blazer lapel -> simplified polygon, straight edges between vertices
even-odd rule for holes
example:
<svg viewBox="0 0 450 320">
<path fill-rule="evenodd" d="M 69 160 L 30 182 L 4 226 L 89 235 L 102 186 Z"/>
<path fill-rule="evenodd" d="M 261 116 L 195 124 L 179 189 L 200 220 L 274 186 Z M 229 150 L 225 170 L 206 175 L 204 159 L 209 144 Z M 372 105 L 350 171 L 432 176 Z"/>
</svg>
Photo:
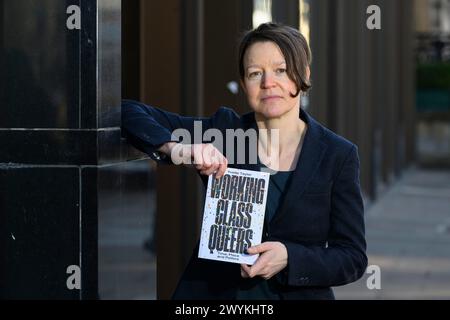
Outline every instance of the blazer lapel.
<svg viewBox="0 0 450 320">
<path fill-rule="evenodd" d="M 274 222 L 280 218 L 284 213 L 289 203 L 294 203 L 302 195 L 311 179 L 312 179 L 322 160 L 328 145 L 322 141 L 323 129 L 319 123 L 318 123 L 303 110 L 300 110 L 300 117 L 304 120 L 308 127 L 305 135 L 301 152 L 298 159 L 297 164 L 290 182 L 287 188 L 287 192 L 282 202 L 279 207 L 278 211 L 271 221 Z"/>
<path fill-rule="evenodd" d="M 248 112 L 242 116 L 242 128 L 245 132 L 246 131 L 250 129 L 255 130 L 255 131 L 258 137 L 258 129 L 257 124 L 255 118 L 254 112 Z M 235 167 L 237 167 L 245 170 L 260 171 L 260 164 L 256 163 L 251 163 L 247 160 L 245 164 L 240 164 Z M 250 146 L 246 144 L 246 149 L 247 157 L 250 150 Z"/>
<path fill-rule="evenodd" d="M 287 203 L 294 203 L 298 197 L 302 195 L 311 179 L 312 179 L 322 160 L 328 145 L 322 141 L 323 129 L 321 125 L 307 113 L 302 108 L 300 111 L 300 117 L 307 125 L 307 131 L 304 138 L 302 149 L 297 162 L 291 181 L 287 187 L 287 192 L 277 212 L 270 222 L 273 223 L 283 215 L 287 207 Z M 244 130 L 251 128 L 255 129 L 258 133 L 258 129 L 254 115 L 254 112 L 250 112 L 242 116 L 242 125 Z M 242 165 L 232 166 L 248 170 L 260 171 L 260 164 L 240 164 Z"/>
</svg>

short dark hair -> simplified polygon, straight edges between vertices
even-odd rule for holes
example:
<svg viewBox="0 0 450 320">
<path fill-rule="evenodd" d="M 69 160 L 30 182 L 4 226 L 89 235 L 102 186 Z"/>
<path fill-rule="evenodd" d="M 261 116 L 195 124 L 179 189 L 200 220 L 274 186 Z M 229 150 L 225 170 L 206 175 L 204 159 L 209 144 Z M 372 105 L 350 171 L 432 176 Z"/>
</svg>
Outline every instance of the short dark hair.
<svg viewBox="0 0 450 320">
<path fill-rule="evenodd" d="M 244 57 L 247 50 L 251 45 L 257 42 L 273 42 L 278 45 L 286 61 L 287 73 L 289 77 L 297 86 L 297 91 L 293 97 L 296 97 L 301 91 L 305 92 L 311 88 L 311 84 L 307 78 L 306 68 L 310 65 L 312 60 L 310 47 L 302 34 L 297 30 L 291 27 L 277 23 L 270 22 L 261 24 L 255 29 L 246 32 L 241 39 L 239 47 L 239 71 L 241 80 L 245 79 Z"/>
</svg>

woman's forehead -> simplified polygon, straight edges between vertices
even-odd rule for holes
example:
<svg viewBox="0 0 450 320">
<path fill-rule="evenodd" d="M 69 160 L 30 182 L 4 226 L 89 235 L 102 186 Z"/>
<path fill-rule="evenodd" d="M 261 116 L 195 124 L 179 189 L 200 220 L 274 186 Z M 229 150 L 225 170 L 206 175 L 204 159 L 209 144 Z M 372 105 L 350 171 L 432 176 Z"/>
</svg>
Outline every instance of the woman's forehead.
<svg viewBox="0 0 450 320">
<path fill-rule="evenodd" d="M 246 51 L 244 58 L 244 62 L 248 68 L 253 65 L 257 65 L 263 62 L 265 63 L 269 63 L 272 65 L 279 65 L 285 63 L 285 59 L 283 54 L 277 44 L 273 42 L 269 41 L 263 42 L 256 42 L 250 45 Z"/>
</svg>

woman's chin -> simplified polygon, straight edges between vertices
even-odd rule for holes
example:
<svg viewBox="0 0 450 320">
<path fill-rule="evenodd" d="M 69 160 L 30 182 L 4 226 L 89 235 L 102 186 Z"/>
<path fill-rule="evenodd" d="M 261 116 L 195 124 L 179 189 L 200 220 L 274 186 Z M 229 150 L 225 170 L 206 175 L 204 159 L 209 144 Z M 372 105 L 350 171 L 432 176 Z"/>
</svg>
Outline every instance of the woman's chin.
<svg viewBox="0 0 450 320">
<path fill-rule="evenodd" d="M 265 118 L 268 119 L 273 119 L 281 117 L 285 112 L 285 111 L 280 108 L 272 106 L 271 107 L 265 108 L 264 108 L 260 114 Z"/>
</svg>

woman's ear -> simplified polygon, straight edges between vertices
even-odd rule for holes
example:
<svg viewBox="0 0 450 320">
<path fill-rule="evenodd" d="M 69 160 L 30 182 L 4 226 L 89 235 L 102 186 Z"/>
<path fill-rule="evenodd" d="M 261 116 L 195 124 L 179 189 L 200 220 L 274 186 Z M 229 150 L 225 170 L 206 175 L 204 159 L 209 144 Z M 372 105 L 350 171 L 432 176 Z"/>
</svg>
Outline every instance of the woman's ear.
<svg viewBox="0 0 450 320">
<path fill-rule="evenodd" d="M 310 68 L 308 65 L 306 68 L 306 78 L 308 82 L 310 79 Z"/>
</svg>

